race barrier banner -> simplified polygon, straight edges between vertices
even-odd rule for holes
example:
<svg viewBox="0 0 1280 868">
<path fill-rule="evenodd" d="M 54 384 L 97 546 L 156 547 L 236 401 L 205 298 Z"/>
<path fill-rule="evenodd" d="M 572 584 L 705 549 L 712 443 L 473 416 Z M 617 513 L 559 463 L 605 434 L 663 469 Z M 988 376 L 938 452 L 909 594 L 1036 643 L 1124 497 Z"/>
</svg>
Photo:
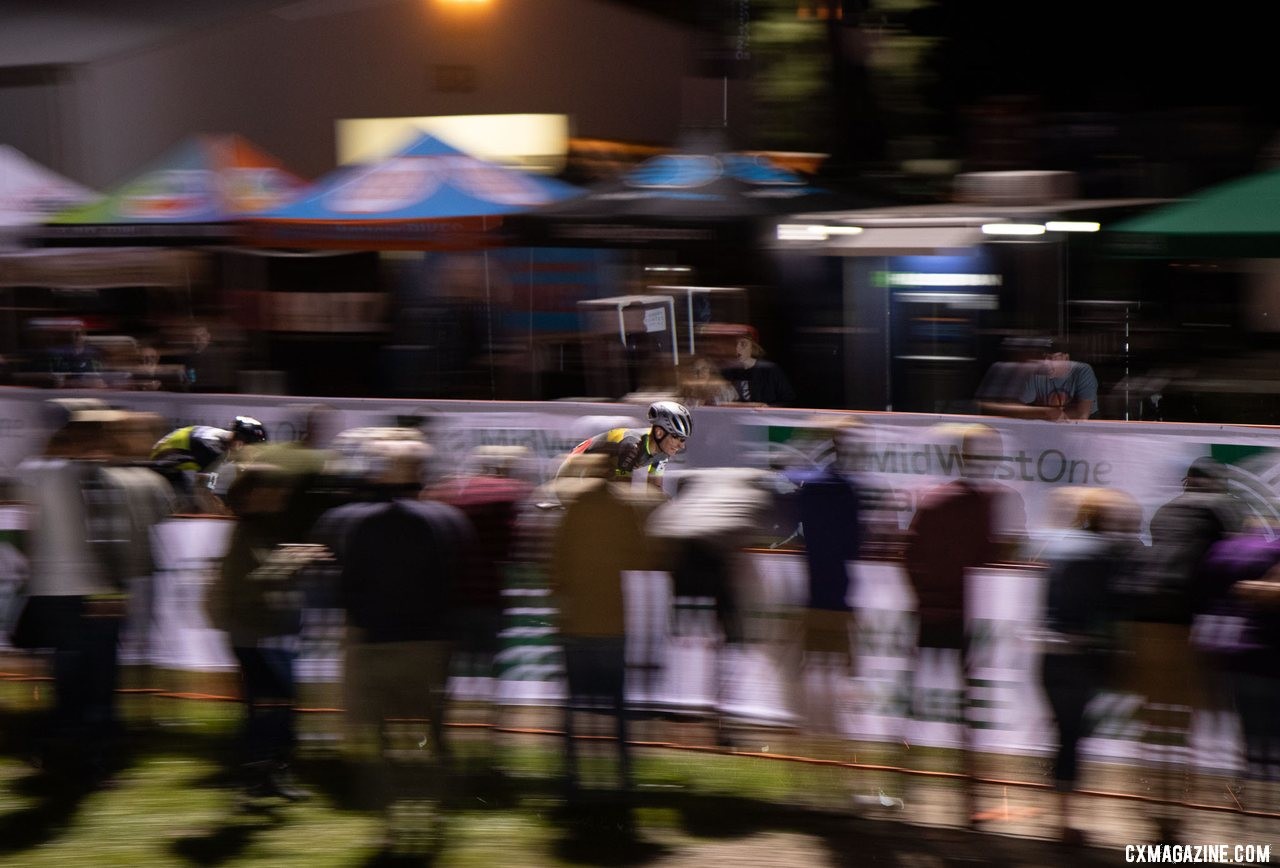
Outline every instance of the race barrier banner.
<svg viewBox="0 0 1280 868">
<path fill-rule="evenodd" d="M 695 407 L 695 432 L 686 452 L 669 463 L 668 474 L 672 481 L 685 469 L 718 466 L 774 467 L 831 460 L 830 445 L 805 434 L 835 417 L 858 418 L 864 423 L 867 456 L 860 474 L 869 483 L 899 494 L 899 524 L 906 527 L 915 497 L 925 486 L 959 474 L 959 446 L 940 426 L 979 421 L 999 431 L 1005 452 L 994 477 L 1023 497 L 1030 529 L 1043 524 L 1042 508 L 1050 490 L 1067 485 L 1104 485 L 1130 494 L 1144 510 L 1144 526 L 1154 509 L 1177 493 L 1188 465 L 1199 456 L 1211 456 L 1225 465 L 1230 489 L 1252 516 L 1280 521 L 1276 500 L 1280 485 L 1280 430 L 1266 427 L 1126 422 L 1053 423 L 1013 419 L 868 412 L 852 413 L 765 408 Z M 551 477 L 564 454 L 585 438 L 617 425 L 644 426 L 644 405 L 568 402 L 415 401 L 384 399 L 308 399 L 255 396 L 62 390 L 55 397 L 97 397 L 117 406 L 156 413 L 174 427 L 189 424 L 227 426 L 236 414 L 253 415 L 264 422 L 273 441 L 296 438 L 307 407 L 320 400 L 334 410 L 330 435 L 344 429 L 417 421 L 443 457 L 442 473 L 466 470 L 468 451 L 481 444 L 526 446 L 539 479 Z M 22 459 L 38 453 L 48 434 L 47 390 L 11 389 L 0 395 L 0 474 L 10 474 Z"/>
</svg>

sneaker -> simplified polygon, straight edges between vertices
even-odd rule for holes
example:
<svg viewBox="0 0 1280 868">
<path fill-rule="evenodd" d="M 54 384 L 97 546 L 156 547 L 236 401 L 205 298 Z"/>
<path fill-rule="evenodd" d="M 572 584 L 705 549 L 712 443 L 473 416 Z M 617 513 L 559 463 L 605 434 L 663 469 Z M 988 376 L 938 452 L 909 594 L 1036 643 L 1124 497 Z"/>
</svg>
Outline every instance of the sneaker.
<svg viewBox="0 0 1280 868">
<path fill-rule="evenodd" d="M 1078 848 L 1084 847 L 1088 845 L 1088 840 L 1082 831 L 1073 827 L 1064 827 L 1061 832 L 1060 841 L 1064 846 Z"/>
<path fill-rule="evenodd" d="M 270 768 L 263 768 L 253 763 L 258 768 L 253 768 L 251 777 L 243 792 L 246 798 L 255 799 L 279 798 L 291 802 L 302 801 L 310 797 L 310 793 L 294 784 L 285 765 L 280 764 Z"/>
<path fill-rule="evenodd" d="M 311 793 L 295 784 L 286 768 L 280 767 L 269 774 L 265 780 L 261 783 L 267 795 L 278 797 L 290 802 L 297 802 L 306 800 L 311 797 Z"/>
</svg>

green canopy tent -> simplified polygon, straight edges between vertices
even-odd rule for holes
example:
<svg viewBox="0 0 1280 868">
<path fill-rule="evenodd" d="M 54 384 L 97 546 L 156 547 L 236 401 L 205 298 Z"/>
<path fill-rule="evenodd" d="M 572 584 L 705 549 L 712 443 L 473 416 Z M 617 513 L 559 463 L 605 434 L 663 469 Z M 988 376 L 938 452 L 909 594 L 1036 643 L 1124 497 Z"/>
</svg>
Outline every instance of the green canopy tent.
<svg viewBox="0 0 1280 868">
<path fill-rule="evenodd" d="M 1149 212 L 1110 227 L 1109 250 L 1119 256 L 1171 259 L 1198 258 L 1280 258 L 1280 168 L 1227 182 L 1196 193 L 1187 199 Z"/>
<path fill-rule="evenodd" d="M 1224 422 L 1273 425 L 1280 416 L 1280 406 L 1268 372 L 1274 369 L 1275 355 L 1267 351 L 1274 333 L 1268 314 L 1277 303 L 1269 276 L 1275 267 L 1260 269 L 1244 260 L 1280 260 L 1280 169 L 1272 169 L 1216 185 L 1107 228 L 1104 249 L 1124 273 L 1128 302 L 1143 309 L 1142 321 L 1132 329 L 1132 339 L 1146 350 L 1139 352 L 1136 370 L 1151 370 L 1133 380 L 1138 395 L 1145 391 L 1160 397 L 1157 418 L 1172 421 Z M 1126 309 L 1123 338 L 1127 374 L 1131 331 Z M 1203 260 L 1211 268 L 1187 267 Z M 1176 368 L 1159 360 L 1177 358 Z"/>
</svg>

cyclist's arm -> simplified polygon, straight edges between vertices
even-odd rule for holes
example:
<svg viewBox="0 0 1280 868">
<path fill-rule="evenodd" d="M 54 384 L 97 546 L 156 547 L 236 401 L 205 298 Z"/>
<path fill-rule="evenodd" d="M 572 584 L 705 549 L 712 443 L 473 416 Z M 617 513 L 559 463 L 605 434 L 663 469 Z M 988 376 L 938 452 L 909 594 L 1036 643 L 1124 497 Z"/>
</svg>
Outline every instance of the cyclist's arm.
<svg viewBox="0 0 1280 868">
<path fill-rule="evenodd" d="M 643 456 L 638 441 L 622 441 L 618 447 L 617 454 L 616 471 L 618 475 L 630 475 L 640 463 Z"/>
</svg>

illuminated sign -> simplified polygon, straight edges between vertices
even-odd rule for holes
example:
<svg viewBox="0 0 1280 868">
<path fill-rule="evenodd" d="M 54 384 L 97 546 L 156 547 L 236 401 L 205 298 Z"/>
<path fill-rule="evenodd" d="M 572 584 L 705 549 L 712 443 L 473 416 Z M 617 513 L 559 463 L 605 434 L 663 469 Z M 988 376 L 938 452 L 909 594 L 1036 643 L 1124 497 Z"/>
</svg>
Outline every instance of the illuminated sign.
<svg viewBox="0 0 1280 868">
<path fill-rule="evenodd" d="M 336 121 L 337 160 L 341 164 L 372 162 L 394 153 L 424 132 L 438 137 L 460 150 L 484 160 L 539 173 L 556 174 L 564 168 L 568 153 L 569 125 L 567 116 L 558 114 L 503 114 L 350 119 Z"/>
</svg>

